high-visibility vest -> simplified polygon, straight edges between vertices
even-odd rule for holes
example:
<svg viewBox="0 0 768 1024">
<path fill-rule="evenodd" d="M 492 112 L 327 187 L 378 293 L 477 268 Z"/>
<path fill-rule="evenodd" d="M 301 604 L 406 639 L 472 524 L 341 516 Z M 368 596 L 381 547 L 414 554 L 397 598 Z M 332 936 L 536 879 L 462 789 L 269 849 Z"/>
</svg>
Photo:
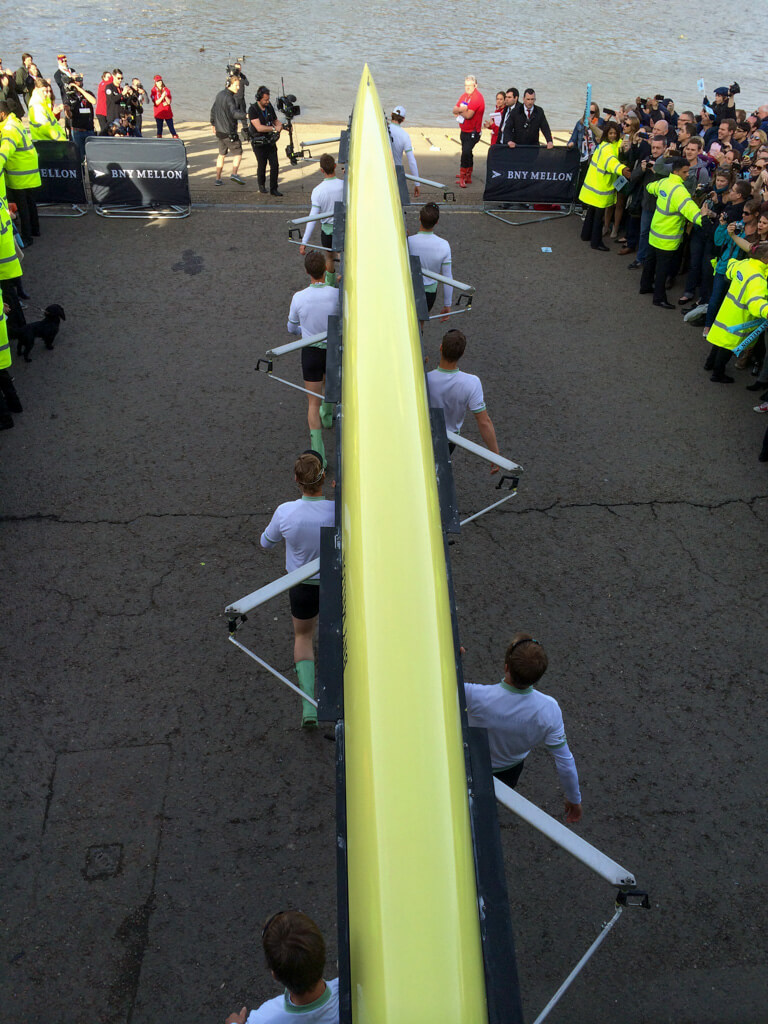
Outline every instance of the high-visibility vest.
<svg viewBox="0 0 768 1024">
<path fill-rule="evenodd" d="M 4 171 L 6 178 L 6 187 L 19 190 L 39 187 L 41 183 L 38 156 L 30 132 L 14 114 L 9 114 L 0 127 L 0 170 Z"/>
<path fill-rule="evenodd" d="M 686 220 L 701 226 L 702 215 L 679 176 L 674 174 L 666 178 L 647 184 L 647 192 L 657 197 L 656 209 L 651 222 L 649 234 L 649 241 L 655 248 L 669 251 L 677 249 L 683 237 Z"/>
<path fill-rule="evenodd" d="M 22 274 L 21 264 L 18 256 L 14 236 L 12 221 L 7 201 L 4 176 L 0 174 L 0 280 L 19 278 Z"/>
<path fill-rule="evenodd" d="M 617 175 L 621 174 L 623 166 L 618 158 L 619 141 L 613 143 L 605 141 L 599 145 L 592 156 L 579 196 L 579 202 L 594 207 L 604 208 L 615 204 L 617 195 L 614 185 Z"/>
<path fill-rule="evenodd" d="M 8 336 L 6 317 L 1 302 L 0 305 L 0 370 L 5 369 L 10 366 L 12 361 L 11 346 Z"/>
<path fill-rule="evenodd" d="M 34 93 L 29 101 L 28 112 L 29 125 L 32 139 L 36 141 L 57 141 L 66 139 L 66 133 L 63 127 L 59 123 L 53 113 L 49 97 L 42 99 Z"/>
<path fill-rule="evenodd" d="M 728 291 L 722 302 L 706 339 L 713 345 L 730 350 L 735 349 L 755 328 L 755 322 L 768 317 L 768 266 L 758 259 L 748 258 L 743 260 L 731 259 L 725 272 L 731 283 Z"/>
</svg>

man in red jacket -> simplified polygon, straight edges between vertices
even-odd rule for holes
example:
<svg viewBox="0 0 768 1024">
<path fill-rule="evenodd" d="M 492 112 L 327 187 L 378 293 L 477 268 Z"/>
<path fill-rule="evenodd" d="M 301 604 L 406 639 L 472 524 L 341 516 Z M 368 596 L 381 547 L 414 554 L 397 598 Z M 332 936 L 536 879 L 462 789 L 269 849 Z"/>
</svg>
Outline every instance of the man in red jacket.
<svg viewBox="0 0 768 1024">
<path fill-rule="evenodd" d="M 452 110 L 460 125 L 461 151 L 460 173 L 458 177 L 460 187 L 464 188 L 471 183 L 473 164 L 473 150 L 480 138 L 485 107 L 484 100 L 477 87 L 477 78 L 472 75 L 467 75 L 465 79 L 465 90 Z"/>
<path fill-rule="evenodd" d="M 102 75 L 98 87 L 96 104 L 94 112 L 100 128 L 99 135 L 106 135 L 108 126 L 106 89 L 112 82 L 112 74 L 106 70 Z"/>
</svg>

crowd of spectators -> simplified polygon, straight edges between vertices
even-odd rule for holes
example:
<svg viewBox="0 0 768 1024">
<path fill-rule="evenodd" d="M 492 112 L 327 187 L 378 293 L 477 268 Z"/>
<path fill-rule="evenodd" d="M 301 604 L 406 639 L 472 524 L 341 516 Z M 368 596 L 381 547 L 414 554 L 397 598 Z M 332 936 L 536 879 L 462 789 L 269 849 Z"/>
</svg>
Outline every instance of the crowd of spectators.
<svg viewBox="0 0 768 1024">
<path fill-rule="evenodd" d="M 157 138 L 162 138 L 166 129 L 172 138 L 178 138 L 173 119 L 171 91 L 160 74 L 156 75 L 148 93 L 138 77 L 128 78 L 119 67 L 103 71 L 95 84 L 86 86 L 84 74 L 71 67 L 65 54 L 58 54 L 56 70 L 51 77 L 44 76 L 30 53 L 23 53 L 19 68 L 13 71 L 5 67 L 0 58 L 0 97 L 19 118 L 28 115 L 30 130 L 34 140 L 70 139 L 77 143 L 82 159 L 85 153 L 85 140 L 92 135 L 127 137 L 142 137 L 145 108 L 151 104 Z"/>
<path fill-rule="evenodd" d="M 739 86 L 718 87 L 711 103 L 705 97 L 700 111 L 676 110 L 673 100 L 660 94 L 618 106 L 616 110 L 592 103 L 588 118 L 578 121 L 567 145 L 581 150 L 580 198 L 586 215 L 581 237 L 596 251 L 610 252 L 609 241 L 618 245 L 618 256 L 633 257 L 626 269 L 640 271 L 639 292 L 652 295 L 654 306 L 669 310 L 679 308 L 688 323 L 701 329 L 712 347 L 704 366 L 714 383 L 734 383 L 725 369 L 739 343 L 756 333 L 756 340 L 731 365 L 753 375 L 746 389 L 760 395 L 755 412 L 768 412 L 768 348 L 765 331 L 755 330 L 768 315 L 768 246 L 760 245 L 768 240 L 768 103 L 749 113 L 736 105 Z M 669 301 L 667 290 L 677 284 L 683 289 L 675 302 Z M 733 261 L 749 260 L 742 273 Z M 764 444 L 760 459 L 768 462 L 768 445 Z M 745 293 L 747 277 L 753 282 Z"/>
</svg>

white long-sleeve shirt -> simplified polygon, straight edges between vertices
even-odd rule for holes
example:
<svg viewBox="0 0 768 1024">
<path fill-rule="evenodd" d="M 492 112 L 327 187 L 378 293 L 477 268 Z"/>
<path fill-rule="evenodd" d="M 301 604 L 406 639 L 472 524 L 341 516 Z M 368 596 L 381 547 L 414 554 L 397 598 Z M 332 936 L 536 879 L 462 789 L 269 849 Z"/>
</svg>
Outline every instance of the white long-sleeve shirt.
<svg viewBox="0 0 768 1024">
<path fill-rule="evenodd" d="M 456 433 L 460 432 L 468 410 L 475 414 L 482 412 L 486 409 L 481 381 L 477 376 L 460 370 L 446 370 L 439 367 L 427 374 L 430 400 L 430 404 L 443 409 L 444 413 L 446 429 Z"/>
<path fill-rule="evenodd" d="M 343 201 L 344 183 L 342 179 L 332 177 L 324 180 L 315 187 L 311 194 L 311 205 L 310 216 L 315 216 L 322 221 L 322 225 L 332 224 L 333 220 L 334 206 L 337 201 Z M 316 226 L 317 220 L 307 222 L 303 237 L 302 244 L 308 244 Z"/>
<path fill-rule="evenodd" d="M 434 234 L 434 232 L 421 229 L 417 234 L 408 236 L 408 244 L 409 252 L 419 257 L 422 267 L 447 277 L 452 277 L 452 261 L 450 245 L 446 240 Z M 453 286 L 443 284 L 444 306 L 451 306 L 453 297 Z M 435 291 L 437 287 L 437 282 L 423 276 L 424 291 Z"/>
<path fill-rule="evenodd" d="M 494 686 L 465 683 L 465 691 L 469 725 L 487 729 L 493 771 L 499 771 L 517 764 L 524 760 L 534 747 L 542 745 L 553 755 L 557 772 L 566 797 L 572 803 L 581 804 L 581 795 L 575 761 L 567 743 L 561 709 L 555 699 L 531 687 L 521 690 L 502 681 Z"/>
<path fill-rule="evenodd" d="M 402 166 L 404 163 L 404 156 L 408 158 L 412 176 L 418 177 L 418 170 L 414 152 L 409 134 L 401 127 L 394 123 L 390 123 L 389 126 L 393 156 L 395 164 Z"/>
<path fill-rule="evenodd" d="M 304 496 L 294 501 L 283 503 L 276 509 L 268 526 L 261 535 L 260 543 L 263 548 L 271 548 L 284 538 L 286 546 L 285 563 L 287 573 L 300 568 L 320 556 L 320 532 L 322 527 L 335 525 L 335 506 L 333 501 L 327 500 L 320 496 Z M 311 579 L 319 579 L 319 574 Z"/>
<path fill-rule="evenodd" d="M 340 315 L 339 291 L 337 288 L 318 282 L 294 294 L 291 303 L 287 325 L 288 332 L 305 338 L 327 331 L 329 315 Z M 326 342 L 321 342 L 315 347 L 326 347 Z"/>
</svg>

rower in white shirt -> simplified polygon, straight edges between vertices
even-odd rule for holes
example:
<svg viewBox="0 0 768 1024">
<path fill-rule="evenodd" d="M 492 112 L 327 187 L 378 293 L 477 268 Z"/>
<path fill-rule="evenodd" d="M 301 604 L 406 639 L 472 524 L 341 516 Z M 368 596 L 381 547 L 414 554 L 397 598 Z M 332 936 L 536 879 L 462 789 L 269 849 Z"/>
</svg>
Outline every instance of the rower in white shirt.
<svg viewBox="0 0 768 1024">
<path fill-rule="evenodd" d="M 279 505 L 261 536 L 261 548 L 270 549 L 284 539 L 286 548 L 285 557 L 286 572 L 290 573 L 319 558 L 321 529 L 326 526 L 333 526 L 335 521 L 335 503 L 322 497 L 325 472 L 320 453 L 307 450 L 296 461 L 294 467 L 295 480 L 302 494 L 299 499 Z M 294 631 L 294 661 L 300 688 L 310 697 L 314 698 L 315 684 L 314 639 L 319 613 L 319 575 L 288 590 Z M 316 709 L 309 702 L 303 701 L 302 728 L 315 727 L 317 723 Z"/>
<path fill-rule="evenodd" d="M 418 178 L 418 170 L 414 152 L 409 134 L 401 127 L 406 115 L 406 109 L 400 105 L 395 107 L 390 117 L 389 131 L 391 139 L 391 144 L 394 161 L 396 166 L 404 166 L 404 158 L 407 157 L 410 165 L 412 175 Z M 417 182 L 414 189 L 414 197 L 418 198 L 420 194 L 420 188 Z"/>
<path fill-rule="evenodd" d="M 334 206 L 337 201 L 343 201 L 344 193 L 344 181 L 336 176 L 336 163 L 332 155 L 326 153 L 321 156 L 319 163 L 325 179 L 312 190 L 310 216 L 316 216 L 321 222 L 321 245 L 327 250 L 332 250 Z M 326 284 L 336 284 L 336 279 L 327 275 L 335 275 L 335 262 L 336 254 L 332 251 L 328 251 L 324 254 L 326 258 Z M 304 256 L 318 220 L 311 220 L 306 225 L 299 252 Z"/>
<path fill-rule="evenodd" d="M 487 411 L 480 379 L 475 375 L 459 370 L 458 363 L 466 348 L 466 337 L 460 330 L 452 329 L 444 335 L 440 348 L 440 360 L 438 368 L 428 373 L 427 378 L 430 406 L 443 408 L 446 430 L 460 434 L 467 411 L 474 413 L 479 432 L 487 448 L 498 455 L 499 450 L 493 423 Z M 490 472 L 494 474 L 499 472 L 498 465 L 492 465 Z M 449 450 L 453 452 L 456 443 L 449 442 Z"/>
<path fill-rule="evenodd" d="M 434 234 L 434 228 L 438 222 L 440 214 L 438 204 L 431 202 L 424 205 L 420 211 L 420 230 L 415 234 L 408 237 L 408 247 L 411 254 L 418 256 L 423 268 L 446 277 L 452 277 L 452 261 L 450 245 L 446 240 Z M 423 277 L 423 283 L 426 295 L 428 309 L 432 310 L 437 294 L 437 282 L 427 277 Z M 450 311 L 453 295 L 453 287 L 443 283 L 443 304 L 442 313 L 447 315 Z M 445 316 L 440 319 L 446 320 Z"/>
<path fill-rule="evenodd" d="M 305 269 L 311 280 L 309 287 L 295 293 L 292 298 L 287 325 L 287 332 L 305 338 L 327 332 L 329 316 L 338 316 L 340 312 L 339 289 L 325 283 L 326 265 L 324 254 L 313 249 L 304 258 Z M 333 416 L 333 404 L 322 402 L 326 367 L 326 340 L 301 348 L 302 375 L 305 389 L 315 394 L 308 395 L 308 424 L 310 432 L 310 447 L 321 454 L 325 464 L 325 449 L 322 434 L 322 427 L 331 428 Z"/>
</svg>

